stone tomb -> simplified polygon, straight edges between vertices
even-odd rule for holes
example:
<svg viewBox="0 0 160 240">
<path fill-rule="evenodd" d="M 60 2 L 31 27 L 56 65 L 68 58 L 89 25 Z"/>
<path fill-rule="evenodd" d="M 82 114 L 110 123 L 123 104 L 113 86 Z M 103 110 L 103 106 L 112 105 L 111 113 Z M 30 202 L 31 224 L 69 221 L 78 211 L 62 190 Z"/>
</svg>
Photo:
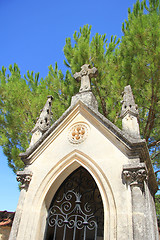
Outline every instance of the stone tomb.
<svg viewBox="0 0 160 240">
<path fill-rule="evenodd" d="M 98 112 L 98 105 L 95 97 L 91 91 L 90 78 L 98 76 L 96 68 L 91 69 L 89 65 L 85 64 L 80 73 L 76 73 L 74 77 L 81 81 L 81 85 L 80 92 L 73 96 L 71 105 L 61 117 L 50 127 L 52 96 L 49 97 L 32 132 L 33 133 L 30 145 L 26 152 L 20 155 L 26 166 L 23 172 L 17 172 L 17 180 L 22 183 L 20 197 L 15 216 L 9 240 L 81 240 L 138 240 L 142 239 L 149 240 L 158 240 L 158 232 L 154 200 L 154 195 L 157 190 L 157 185 L 156 180 L 145 140 L 140 138 L 138 120 L 138 109 L 135 103 L 130 86 L 125 87 L 124 92 L 121 116 L 122 120 L 122 130 L 119 129 L 106 118 Z"/>
</svg>

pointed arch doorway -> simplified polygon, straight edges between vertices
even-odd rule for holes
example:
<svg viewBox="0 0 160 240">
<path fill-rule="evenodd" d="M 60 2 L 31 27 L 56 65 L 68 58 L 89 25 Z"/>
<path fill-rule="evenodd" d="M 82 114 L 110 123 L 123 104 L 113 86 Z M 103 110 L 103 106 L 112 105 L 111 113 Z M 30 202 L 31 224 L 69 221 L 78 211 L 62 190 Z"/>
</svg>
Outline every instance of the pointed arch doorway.
<svg viewBox="0 0 160 240">
<path fill-rule="evenodd" d="M 104 228 L 104 212 L 102 200 L 99 190 L 96 183 L 93 178 L 87 170 L 82 167 L 80 167 L 73 172 L 72 172 L 60 186 L 52 200 L 48 213 L 46 224 L 45 240 L 103 240 Z"/>
</svg>

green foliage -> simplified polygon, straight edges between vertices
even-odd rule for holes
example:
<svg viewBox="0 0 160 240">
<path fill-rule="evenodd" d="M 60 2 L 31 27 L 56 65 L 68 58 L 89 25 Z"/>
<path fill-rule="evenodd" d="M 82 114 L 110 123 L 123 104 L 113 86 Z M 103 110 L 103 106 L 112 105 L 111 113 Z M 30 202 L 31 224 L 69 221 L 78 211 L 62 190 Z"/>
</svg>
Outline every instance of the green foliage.
<svg viewBox="0 0 160 240">
<path fill-rule="evenodd" d="M 99 103 L 99 111 L 110 120 L 118 126 L 120 126 L 120 121 L 118 119 L 120 111 L 120 95 L 126 85 L 130 84 L 132 88 L 136 101 L 139 107 L 141 136 L 146 139 L 153 164 L 158 169 L 157 174 L 158 181 L 159 181 L 160 153 L 160 119 L 159 115 L 160 103 L 160 37 L 160 1 L 156 0 L 142 1 L 137 0 L 133 7 L 133 11 L 128 10 L 128 20 L 122 24 L 122 28 L 124 35 L 121 40 L 121 42 L 115 40 L 117 38 L 112 36 L 110 42 L 107 43 L 106 35 L 99 35 L 98 33 L 90 40 L 91 28 L 87 25 L 80 29 L 80 32 L 75 32 L 73 36 L 73 44 L 70 38 L 67 39 L 64 51 L 66 59 L 65 63 L 68 67 L 72 74 L 80 70 L 81 65 L 85 63 L 90 63 L 91 66 L 96 66 L 100 74 L 97 78 L 92 80 L 92 89 Z"/>
<path fill-rule="evenodd" d="M 155 201 L 156 211 L 158 222 L 160 225 L 160 195 L 156 195 L 155 197 Z"/>
<path fill-rule="evenodd" d="M 65 94 L 61 94 L 61 90 L 64 83 L 62 71 L 58 70 L 57 63 L 54 70 L 52 66 L 49 67 L 49 71 L 48 76 L 44 79 L 39 79 L 39 75 L 38 73 L 34 75 L 34 73 L 28 71 L 26 76 L 22 78 L 18 67 L 15 63 L 14 66 L 9 65 L 10 74 L 6 75 L 6 70 L 3 66 L 0 72 L 0 138 L 0 143 L 3 148 L 3 153 L 7 156 L 8 164 L 13 170 L 15 172 L 23 169 L 24 165 L 18 156 L 20 152 L 24 151 L 28 148 L 31 136 L 30 133 L 36 122 L 36 119 L 44 105 L 47 99 L 47 95 L 53 95 L 53 103 L 54 119 L 59 118 L 64 111 L 69 105 L 70 98 Z"/>
<path fill-rule="evenodd" d="M 96 95 L 99 105 L 99 111 L 109 118 L 113 123 L 117 122 L 118 117 L 114 117 L 119 115 L 120 109 L 120 94 L 115 94 L 114 90 L 115 91 L 120 93 L 121 89 L 118 89 L 114 80 L 109 77 L 110 68 L 108 63 L 114 52 L 116 47 L 120 43 L 120 39 L 116 40 L 116 35 L 114 38 L 112 35 L 110 42 L 106 39 L 106 35 L 100 35 L 97 33 L 91 40 L 91 26 L 85 25 L 79 32 L 75 31 L 73 38 L 73 45 L 70 37 L 66 39 L 66 43 L 64 48 L 64 52 L 66 59 L 64 62 L 69 69 L 72 74 L 76 72 L 81 70 L 81 66 L 86 63 L 89 63 L 92 67 L 95 66 L 98 70 L 99 74 L 97 78 L 92 80 L 92 92 Z M 73 82 L 73 85 L 76 85 L 75 90 L 78 90 L 77 83 Z M 118 109 L 113 106 L 119 106 Z M 112 108 L 112 112 L 110 111 Z"/>
<path fill-rule="evenodd" d="M 118 70 L 119 80 L 121 82 L 125 82 L 125 85 L 131 84 L 136 101 L 139 107 L 141 136 L 146 139 L 148 146 L 152 162 L 155 169 L 158 185 L 160 185 L 160 111 L 160 72 L 160 0 L 149 0 L 146 4 L 145 0 L 141 2 L 138 0 L 134 6 L 132 13 L 129 8 L 128 15 L 128 21 L 123 22 L 122 29 L 124 33 L 119 49 L 119 55 L 116 64 Z M 156 195 L 155 202 L 156 200 L 156 209 L 158 218 L 160 222 L 160 195 Z"/>
<path fill-rule="evenodd" d="M 119 60 L 117 63 L 120 74 L 121 73 L 119 81 L 125 82 L 125 85 L 130 84 L 132 87 L 140 112 L 140 125 L 141 133 L 142 137 L 146 139 L 150 152 L 153 163 L 159 168 L 160 163 L 159 159 L 160 149 L 160 127 L 160 118 L 159 114 L 160 104 L 160 90 L 159 92 L 160 84 L 160 14 L 159 10 L 160 6 L 160 1 L 150 0 L 147 7 L 146 1 L 141 2 L 137 1 L 133 9 L 132 14 L 129 9 L 128 21 L 126 21 L 126 27 L 122 26 L 124 34 L 122 41 L 119 48 Z"/>
</svg>

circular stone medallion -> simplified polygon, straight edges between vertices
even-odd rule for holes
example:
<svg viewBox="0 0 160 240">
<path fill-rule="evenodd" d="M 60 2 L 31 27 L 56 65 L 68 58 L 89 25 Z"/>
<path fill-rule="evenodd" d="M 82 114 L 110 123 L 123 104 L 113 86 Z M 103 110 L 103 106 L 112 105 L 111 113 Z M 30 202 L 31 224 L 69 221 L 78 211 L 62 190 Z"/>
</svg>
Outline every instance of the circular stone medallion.
<svg viewBox="0 0 160 240">
<path fill-rule="evenodd" d="M 84 123 L 78 122 L 80 123 L 77 123 L 71 126 L 69 130 L 68 137 L 69 141 L 74 144 L 78 144 L 82 142 L 87 138 L 88 134 L 88 126 Z"/>
</svg>

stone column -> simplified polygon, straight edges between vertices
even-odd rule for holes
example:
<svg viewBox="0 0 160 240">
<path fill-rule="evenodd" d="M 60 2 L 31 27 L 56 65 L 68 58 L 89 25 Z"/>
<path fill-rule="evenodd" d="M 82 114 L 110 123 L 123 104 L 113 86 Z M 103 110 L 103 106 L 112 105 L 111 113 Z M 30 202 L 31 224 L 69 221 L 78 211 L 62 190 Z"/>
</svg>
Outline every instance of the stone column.
<svg viewBox="0 0 160 240">
<path fill-rule="evenodd" d="M 29 171 L 21 171 L 17 172 L 17 181 L 20 182 L 21 182 L 21 191 L 18 204 L 17 207 L 14 219 L 11 231 L 9 238 L 9 240 L 16 240 L 19 228 L 22 212 L 24 202 L 27 190 L 32 177 L 32 173 Z"/>
<path fill-rule="evenodd" d="M 132 213 L 133 233 L 133 239 L 136 240 L 146 239 L 145 235 L 146 231 L 145 230 L 146 226 L 145 221 L 145 194 L 144 183 L 147 179 L 147 170 L 144 163 L 139 163 L 141 164 L 131 165 L 132 164 L 123 166 L 123 181 L 128 187 L 129 185 L 131 190 L 132 204 Z"/>
</svg>

